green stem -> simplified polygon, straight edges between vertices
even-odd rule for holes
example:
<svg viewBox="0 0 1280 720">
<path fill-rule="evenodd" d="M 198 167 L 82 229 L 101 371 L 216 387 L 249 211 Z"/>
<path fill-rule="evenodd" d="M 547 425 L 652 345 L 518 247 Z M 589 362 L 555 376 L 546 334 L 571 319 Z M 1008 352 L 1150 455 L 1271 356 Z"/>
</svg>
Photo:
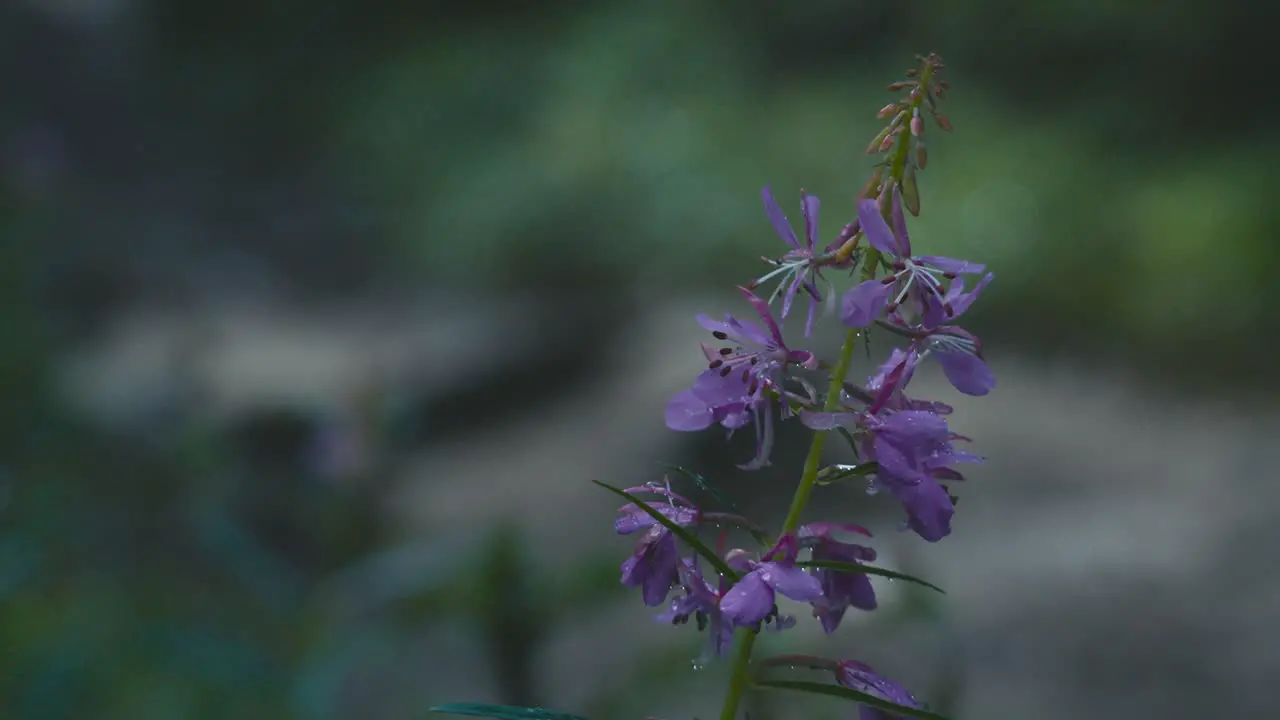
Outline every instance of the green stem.
<svg viewBox="0 0 1280 720">
<path fill-rule="evenodd" d="M 738 708 L 743 694 L 750 681 L 750 660 L 754 644 L 758 634 L 756 631 L 744 628 L 739 630 L 736 640 L 736 649 L 732 663 L 732 672 L 728 692 L 720 716 L 720 720 L 735 720 Z"/>
</svg>

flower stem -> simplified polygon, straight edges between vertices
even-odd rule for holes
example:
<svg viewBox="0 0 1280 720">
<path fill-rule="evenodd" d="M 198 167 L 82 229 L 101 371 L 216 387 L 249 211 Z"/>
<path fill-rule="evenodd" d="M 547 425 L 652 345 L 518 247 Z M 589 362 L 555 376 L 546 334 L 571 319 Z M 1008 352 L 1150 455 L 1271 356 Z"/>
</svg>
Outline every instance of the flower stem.
<svg viewBox="0 0 1280 720">
<path fill-rule="evenodd" d="M 733 657 L 730 684 L 720 716 L 720 720 L 735 720 L 742 695 L 750 681 L 750 660 L 757 632 L 750 629 L 741 629 L 738 634 L 736 651 Z M 803 474 L 792 501 L 791 507 L 783 524 L 782 535 L 787 535 L 795 531 L 818 476 L 827 433 L 815 432 L 804 466 Z M 847 333 L 838 362 L 832 374 L 823 411 L 831 412 L 837 408 L 844 380 L 848 370 L 854 350 L 861 336 L 861 329 L 855 327 Z"/>
</svg>

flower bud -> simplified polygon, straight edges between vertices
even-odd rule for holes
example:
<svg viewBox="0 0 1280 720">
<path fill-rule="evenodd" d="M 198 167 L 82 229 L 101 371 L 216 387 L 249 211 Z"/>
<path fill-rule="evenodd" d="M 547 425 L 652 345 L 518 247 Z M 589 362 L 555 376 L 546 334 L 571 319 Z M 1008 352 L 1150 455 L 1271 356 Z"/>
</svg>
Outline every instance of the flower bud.
<svg viewBox="0 0 1280 720">
<path fill-rule="evenodd" d="M 875 154 L 884 150 L 882 146 L 894 128 L 890 125 L 879 132 L 866 148 L 866 154 Z"/>
<path fill-rule="evenodd" d="M 883 172 L 883 166 L 876 169 L 864 186 L 859 196 L 861 198 L 871 199 L 877 195 Z"/>
<path fill-rule="evenodd" d="M 916 137 L 922 136 L 924 132 L 924 125 L 918 108 L 916 108 L 913 113 L 910 123 L 910 130 L 912 135 Z"/>
<path fill-rule="evenodd" d="M 894 92 L 902 90 L 908 87 L 915 87 L 918 83 L 914 81 L 898 81 L 887 86 L 887 89 Z"/>
<path fill-rule="evenodd" d="M 927 165 L 927 150 L 923 139 L 916 142 L 916 165 L 920 170 L 924 170 Z"/>
<path fill-rule="evenodd" d="M 901 192 L 901 196 L 903 205 L 913 216 L 918 216 L 920 212 L 920 199 L 915 170 L 913 166 L 908 166 L 902 183 Z"/>
<path fill-rule="evenodd" d="M 945 115 L 939 114 L 934 115 L 937 126 L 944 131 L 949 132 L 953 129 L 950 121 Z"/>
<path fill-rule="evenodd" d="M 883 107 L 877 115 L 877 119 L 882 120 L 888 119 L 892 114 L 898 110 L 899 106 L 897 103 L 891 103 Z"/>
<path fill-rule="evenodd" d="M 877 152 L 885 152 L 891 148 L 897 137 L 897 132 L 890 132 L 883 140 Z"/>
</svg>

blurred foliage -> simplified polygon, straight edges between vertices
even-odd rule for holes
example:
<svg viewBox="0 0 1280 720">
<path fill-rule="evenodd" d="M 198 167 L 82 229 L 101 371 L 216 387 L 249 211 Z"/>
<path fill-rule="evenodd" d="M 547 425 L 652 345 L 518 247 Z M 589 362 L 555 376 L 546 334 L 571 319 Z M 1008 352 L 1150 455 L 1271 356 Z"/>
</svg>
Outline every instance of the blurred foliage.
<svg viewBox="0 0 1280 720">
<path fill-rule="evenodd" d="M 137 305 L 191 298 L 215 269 L 228 266 L 222 293 L 239 294 L 256 271 L 304 296 L 432 284 L 491 291 L 522 286 L 612 309 L 620 286 L 659 294 L 745 280 L 760 271 L 752 258 L 781 250 L 758 207 L 758 188 L 769 183 L 783 200 L 804 188 L 824 198 L 823 235 L 832 236 L 849 215 L 869 164 L 862 152 L 891 81 L 917 52 L 940 51 L 951 65 L 953 135 L 935 133 L 915 238 L 920 247 L 985 260 L 999 274 L 975 320 L 1033 352 L 1069 352 L 1119 363 L 1159 354 L 1150 376 L 1178 372 L 1203 388 L 1270 377 L 1256 340 L 1280 307 L 1280 291 L 1268 277 L 1278 258 L 1276 99 L 1266 92 L 1275 9 L 1265 4 L 1049 2 L 899 3 L 823 0 L 492 3 L 255 1 L 42 3 L 30 0 L 0 5 L 0 41 L 20 60 L 0 69 L 0 367 L 0 716 L 19 718 L 375 717 L 359 680 L 382 674 L 383 709 L 413 714 L 440 698 L 421 697 L 419 669 L 393 671 L 420 630 L 448 618 L 483 638 L 503 701 L 538 703 L 532 659 L 557 625 L 616 594 L 616 556 L 594 558 L 552 583 L 525 574 L 518 529 L 500 526 L 469 551 L 441 541 L 389 537 L 382 527 L 388 470 L 407 449 L 388 442 L 379 465 L 353 484 L 332 483 L 314 464 L 326 419 L 305 408 L 272 408 L 224 427 L 204 416 L 199 398 L 179 399 L 164 418 L 107 428 L 75 415 L 53 378 L 59 362 L 91 341 L 104 320 Z M 705 679 L 687 672 L 687 649 L 637 659 L 634 685 L 603 689 L 590 703 L 591 718 L 616 717 L 652 697 L 645 688 Z M 474 424 L 447 400 L 430 415 Z"/>
</svg>

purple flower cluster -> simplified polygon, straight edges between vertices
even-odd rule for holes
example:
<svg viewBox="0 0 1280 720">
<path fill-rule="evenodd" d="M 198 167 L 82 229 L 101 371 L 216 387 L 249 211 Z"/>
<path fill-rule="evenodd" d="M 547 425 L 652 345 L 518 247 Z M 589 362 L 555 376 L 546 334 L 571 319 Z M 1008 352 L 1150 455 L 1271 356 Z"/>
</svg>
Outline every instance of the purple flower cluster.
<svg viewBox="0 0 1280 720">
<path fill-rule="evenodd" d="M 767 186 L 760 192 L 766 217 L 787 248 L 782 256 L 765 260 L 771 269 L 740 289 L 755 318 L 697 316 L 697 321 L 715 340 L 701 344 L 706 364 L 689 387 L 673 395 L 665 410 L 666 425 L 675 431 L 700 431 L 717 424 L 730 433 L 754 425 L 756 453 L 739 468 L 753 470 L 769 466 L 777 423 L 795 418 L 808 429 L 845 440 L 857 463 L 819 470 L 825 435 L 814 442 L 790 512 L 775 542 L 743 518 L 758 546 L 725 551 L 725 533 L 713 551 L 696 538 L 699 530 L 734 517 L 704 512 L 691 501 L 655 484 L 620 492 L 634 501 L 622 507 L 615 526 L 619 534 L 640 534 L 634 550 L 621 567 L 622 584 L 640 589 L 645 605 L 667 608 L 656 617 L 664 623 L 683 625 L 692 620 L 707 637 L 707 654 L 720 657 L 734 644 L 735 631 L 785 630 L 797 622 L 779 608 L 779 597 L 806 606 L 827 634 L 836 632 L 850 609 L 873 611 L 878 603 L 869 574 L 892 574 L 873 566 L 877 552 L 865 544 L 872 533 L 849 522 L 824 520 L 800 524 L 803 510 L 819 478 L 864 477 L 870 493 L 891 496 L 905 512 L 904 527 L 930 543 L 950 535 L 957 501 L 948 487 L 965 479 L 957 467 L 984 459 L 963 448 L 970 440 L 951 430 L 949 404 L 908 395 L 911 381 L 924 360 L 934 359 L 953 389 L 968 396 L 985 396 L 996 386 L 979 338 L 958 324 L 994 278 L 982 264 L 944 256 L 915 254 L 904 213 L 920 214 L 920 198 L 915 175 L 926 165 L 922 112 L 932 112 L 939 127 L 950 131 L 950 122 L 935 109 L 948 86 L 935 76 L 942 62 L 931 55 L 891 89 L 908 89 L 907 98 L 884 107 L 880 117 L 893 120 L 870 144 L 868 153 L 894 153 L 878 165 L 852 217 L 826 245 L 819 234 L 820 199 L 802 191 L 803 234 L 796 233 Z M 922 707 L 906 689 L 859 662 L 847 660 L 818 666 L 834 670 L 837 683 L 862 705 L 860 720 L 891 720 L 893 705 L 904 711 Z M 848 329 L 838 362 L 820 363 L 814 352 L 789 346 L 781 329 L 802 294 L 809 299 L 802 335 L 810 339 L 824 304 Z M 900 340 L 861 385 L 847 379 L 854 347 L 874 331 Z M 843 271 L 862 274 L 841 296 L 828 277 Z M 746 644 L 735 660 L 735 672 L 744 672 L 752 645 Z M 726 717 L 735 713 L 737 697 L 732 690 L 725 706 Z M 767 301 L 753 291 L 776 281 Z M 716 571 L 709 579 L 702 570 L 707 563 Z M 637 500 L 638 493 L 656 496 L 651 501 Z"/>
</svg>

